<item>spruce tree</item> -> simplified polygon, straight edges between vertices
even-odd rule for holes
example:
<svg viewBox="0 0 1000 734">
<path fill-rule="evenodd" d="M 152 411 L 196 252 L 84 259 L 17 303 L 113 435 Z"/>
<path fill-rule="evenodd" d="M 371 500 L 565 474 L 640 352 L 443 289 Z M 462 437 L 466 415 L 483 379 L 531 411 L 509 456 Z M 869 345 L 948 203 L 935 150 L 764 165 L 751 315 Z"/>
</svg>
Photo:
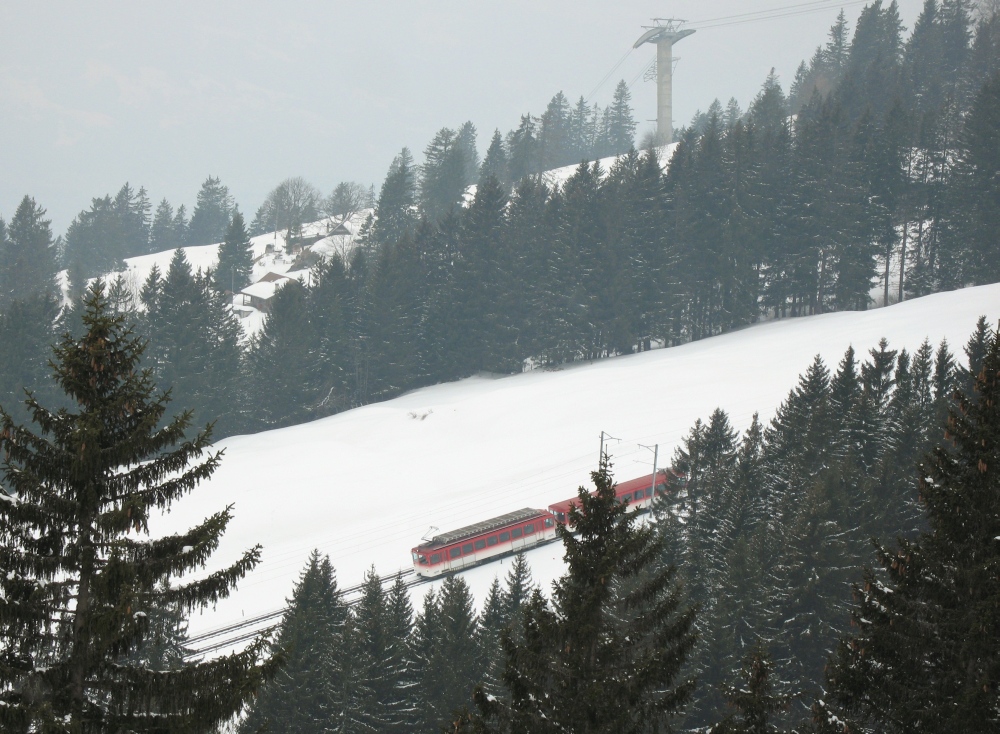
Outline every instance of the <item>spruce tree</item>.
<svg viewBox="0 0 1000 734">
<path fill-rule="evenodd" d="M 33 198 L 24 196 L 6 228 L 6 241 L 0 249 L 0 308 L 13 301 L 57 293 L 56 275 L 56 256 L 51 229 L 51 221 L 45 218 L 46 210 L 37 204 Z"/>
<path fill-rule="evenodd" d="M 253 264 L 253 254 L 249 236 L 246 229 L 243 217 L 237 206 L 234 211 L 223 243 L 219 246 L 218 263 L 214 272 L 214 282 L 216 289 L 222 292 L 231 291 L 235 294 L 251 283 Z"/>
<path fill-rule="evenodd" d="M 659 543 L 652 528 L 639 526 L 633 513 L 617 501 L 607 456 L 592 475 L 596 490 L 593 494 L 580 487 L 579 505 L 570 510 L 575 534 L 559 525 L 568 571 L 554 586 L 551 605 L 537 591 L 523 609 L 519 640 L 509 632 L 502 636 L 506 665 L 502 680 L 510 695 L 509 704 L 487 698 L 481 690 L 476 697 L 480 727 L 488 731 L 545 732 L 642 732 L 663 730 L 692 693 L 693 680 L 677 681 L 678 674 L 695 641 L 693 608 L 682 608 L 673 569 L 659 564 Z"/>
<path fill-rule="evenodd" d="M 865 569 L 863 584 L 855 588 L 851 634 L 843 640 L 828 670 L 829 700 L 816 703 L 816 719 L 825 725 L 836 719 L 852 729 L 891 732 L 995 731 L 1000 725 L 1000 675 L 996 662 L 1000 657 L 1000 578 L 995 571 L 1000 565 L 1000 376 L 1000 340 L 992 333 L 971 391 L 956 390 L 946 423 L 945 442 L 927 456 L 919 471 L 919 490 L 929 529 L 913 542 L 900 540 L 896 548 L 875 544 L 879 569 Z"/>
<path fill-rule="evenodd" d="M 204 245 L 222 242 L 229 225 L 234 203 L 228 188 L 216 177 L 209 176 L 203 183 L 198 193 L 195 207 L 186 232 L 185 244 L 194 245 Z M 176 215 L 179 219 L 183 215 L 179 207 Z"/>
<path fill-rule="evenodd" d="M 273 649 L 281 655 L 283 662 L 280 671 L 263 688 L 245 719 L 241 722 L 239 731 L 249 734 L 265 731 L 271 734 L 309 734 L 336 730 L 339 716 L 338 693 L 342 687 L 343 662 L 337 653 L 343 648 L 343 638 L 349 614 L 336 581 L 334 570 L 328 558 L 313 550 L 300 576 L 282 619 Z"/>
<path fill-rule="evenodd" d="M 190 613 L 224 598 L 259 561 L 260 546 L 247 550 L 235 564 L 186 583 L 169 583 L 189 572 L 204 567 L 233 515 L 231 505 L 184 533 L 148 539 L 150 515 L 166 510 L 213 474 L 222 455 L 209 449 L 210 428 L 186 439 L 192 416 L 187 411 L 164 423 L 169 397 L 156 391 L 150 371 L 138 368 L 144 345 L 119 316 L 110 316 L 103 287 L 99 282 L 86 297 L 82 338 L 66 335 L 54 349 L 53 376 L 71 405 L 53 412 L 29 394 L 26 402 L 37 430 L 17 424 L 0 408 L 0 450 L 3 454 L 3 483 L 7 493 L 0 504 L 0 652 L 0 724 L 5 731 L 97 732 L 112 731 L 209 731 L 241 710 L 262 679 L 262 640 L 240 653 L 166 672 L 125 661 L 151 637 L 149 610 L 176 607 Z"/>
<path fill-rule="evenodd" d="M 726 687 L 726 697 L 730 705 L 736 711 L 711 729 L 711 734 L 780 734 L 772 719 L 787 709 L 791 697 L 774 692 L 775 685 L 773 665 L 766 650 L 758 643 L 744 657 L 741 673 L 741 683 Z"/>
</svg>

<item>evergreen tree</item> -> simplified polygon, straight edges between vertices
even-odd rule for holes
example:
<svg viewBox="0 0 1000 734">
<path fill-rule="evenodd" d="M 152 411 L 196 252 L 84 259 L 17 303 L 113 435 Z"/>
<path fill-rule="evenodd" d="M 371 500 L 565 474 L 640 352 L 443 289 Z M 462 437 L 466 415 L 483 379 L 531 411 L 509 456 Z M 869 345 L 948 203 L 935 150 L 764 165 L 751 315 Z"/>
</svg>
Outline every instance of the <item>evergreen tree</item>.
<svg viewBox="0 0 1000 734">
<path fill-rule="evenodd" d="M 263 427 L 278 427 L 301 421 L 313 406 L 316 394 L 318 360 L 311 348 L 313 341 L 306 289 L 296 281 L 285 285 L 276 293 L 263 328 L 251 341 L 246 358 L 247 383 L 247 396 L 257 423 Z"/>
<path fill-rule="evenodd" d="M 695 610 L 682 608 L 672 569 L 658 565 L 659 544 L 651 527 L 637 527 L 635 516 L 617 501 L 606 455 L 592 476 L 597 492 L 579 491 L 580 506 L 570 510 L 575 535 L 559 525 L 558 533 L 564 545 L 568 571 L 554 586 L 551 606 L 537 591 L 522 611 L 521 642 L 508 632 L 502 639 L 506 664 L 503 680 L 510 697 L 510 704 L 488 699 L 480 689 L 476 697 L 480 725 L 487 731 L 576 732 L 640 732 L 661 730 L 690 696 L 694 682 L 675 680 L 696 639 L 692 632 Z"/>
<path fill-rule="evenodd" d="M 177 248 L 183 244 L 183 239 L 177 232 L 175 227 L 174 210 L 165 197 L 157 206 L 154 214 L 150 231 L 149 246 L 149 252 L 154 253 Z"/>
<path fill-rule="evenodd" d="M 607 155 L 619 155 L 634 147 L 634 141 L 637 124 L 634 118 L 631 103 L 631 95 L 627 84 L 622 79 L 616 86 L 611 104 L 607 110 L 607 124 L 604 134 Z"/>
<path fill-rule="evenodd" d="M 337 705 L 338 694 L 343 682 L 343 662 L 338 654 L 343 649 L 349 611 L 338 588 L 333 568 L 328 557 L 321 557 L 318 551 L 313 551 L 294 588 L 272 649 L 282 656 L 283 664 L 273 679 L 264 686 L 247 716 L 240 724 L 239 731 L 248 734 L 264 731 L 274 734 L 302 734 L 336 731 L 341 712 Z"/>
<path fill-rule="evenodd" d="M 526 176 L 538 172 L 541 168 L 539 157 L 536 120 L 530 114 L 522 115 L 518 128 L 508 133 L 505 141 L 508 154 L 508 165 L 509 177 L 512 182 L 517 182 Z"/>
<path fill-rule="evenodd" d="M 189 230 L 190 224 L 187 217 L 185 205 L 181 204 L 177 209 L 174 215 L 173 224 L 173 233 L 174 241 L 180 246 L 189 242 Z"/>
<path fill-rule="evenodd" d="M 420 171 L 420 202 L 421 212 L 432 221 L 437 221 L 460 203 L 468 183 L 467 179 L 471 158 L 475 153 L 475 149 L 468 150 L 468 141 L 463 145 L 455 131 L 447 128 L 441 128 L 424 151 L 425 162 Z"/>
<path fill-rule="evenodd" d="M 404 148 L 394 160 L 382 185 L 374 210 L 374 224 L 371 231 L 371 239 L 378 244 L 394 243 L 413 230 L 416 223 L 414 211 L 416 204 L 416 173 L 410 151 Z"/>
<path fill-rule="evenodd" d="M 229 225 L 234 203 L 228 188 L 222 184 L 219 178 L 209 176 L 203 183 L 198 193 L 195 207 L 186 232 L 185 243 L 191 245 L 202 245 L 222 242 Z M 178 208 L 177 217 L 181 217 L 181 210 Z"/>
<path fill-rule="evenodd" d="M 56 275 L 56 255 L 49 220 L 44 218 L 47 211 L 37 204 L 33 198 L 24 196 L 6 228 L 6 241 L 0 253 L 0 309 L 12 301 L 20 300 L 57 293 Z"/>
<path fill-rule="evenodd" d="M 737 711 L 711 729 L 711 734 L 777 734 L 779 730 L 771 721 L 773 717 L 786 709 L 789 702 L 789 696 L 774 693 L 773 665 L 765 649 L 758 644 L 744 658 L 741 674 L 744 682 L 727 687 L 726 694 L 730 705 Z"/>
<path fill-rule="evenodd" d="M 219 247 L 218 263 L 214 273 L 215 288 L 221 292 L 232 291 L 234 294 L 251 283 L 253 264 L 253 252 L 242 214 L 236 206 L 223 243 Z"/>
<path fill-rule="evenodd" d="M 467 583 L 459 576 L 450 576 L 443 582 L 438 595 L 430 592 L 425 596 L 424 608 L 416 620 L 413 651 L 416 680 L 416 699 L 419 721 L 417 730 L 432 731 L 451 719 L 452 713 L 468 702 L 481 670 L 476 637 L 477 620 L 473 607 L 473 599 Z"/>
<path fill-rule="evenodd" d="M 948 232 L 947 244 L 956 254 L 959 269 L 958 282 L 980 284 L 1000 281 L 1000 265 L 996 261 L 996 234 L 1000 225 L 1000 182 L 995 174 L 1000 168 L 1000 155 L 996 141 L 1000 135 L 1000 73 L 996 73 L 980 90 L 965 121 L 960 158 L 954 190 L 953 217 L 955 224 Z"/>
<path fill-rule="evenodd" d="M 538 143 L 542 169 L 549 170 L 580 161 L 573 159 L 573 150 L 571 134 L 571 114 L 569 104 L 564 94 L 560 91 L 552 98 L 540 119 L 540 125 L 538 133 Z"/>
<path fill-rule="evenodd" d="M 188 612 L 227 597 L 236 583 L 259 562 L 260 547 L 247 551 L 235 564 L 193 582 L 163 585 L 205 565 L 232 517 L 230 506 L 183 534 L 143 540 L 151 513 L 166 510 L 212 475 L 221 457 L 209 451 L 209 429 L 185 439 L 192 415 L 185 412 L 163 425 L 168 396 L 155 391 L 150 372 L 138 370 L 143 347 L 120 316 L 109 316 L 102 284 L 96 285 L 86 298 L 82 338 L 66 335 L 54 350 L 53 375 L 73 406 L 52 412 L 30 395 L 26 402 L 39 433 L 17 424 L 0 408 L 0 448 L 4 453 L 3 480 L 10 497 L 0 504 L 2 599 L 0 603 L 0 698 L 0 721 L 6 731 L 209 731 L 241 710 L 267 670 L 259 665 L 262 641 L 237 654 L 167 672 L 121 662 L 151 636 L 147 609 L 179 605 Z"/>
<path fill-rule="evenodd" d="M 509 187 L 510 183 L 510 178 L 508 166 L 507 153 L 504 142 L 499 130 L 495 130 L 480 169 L 479 178 L 480 182 L 492 176 L 496 180 Z"/>
<path fill-rule="evenodd" d="M 996 613 L 1000 591 L 997 574 L 1000 529 L 998 456 L 1000 452 L 1000 341 L 992 334 L 971 393 L 958 391 L 948 417 L 944 443 L 928 455 L 919 472 L 920 494 L 930 528 L 913 542 L 900 540 L 895 550 L 877 543 L 878 570 L 866 569 L 863 585 L 856 588 L 851 634 L 842 642 L 827 673 L 832 701 L 815 705 L 817 720 L 826 723 L 835 717 L 846 725 L 888 732 L 992 731 L 998 727 L 998 674 L 996 664 L 1000 634 Z"/>
</svg>

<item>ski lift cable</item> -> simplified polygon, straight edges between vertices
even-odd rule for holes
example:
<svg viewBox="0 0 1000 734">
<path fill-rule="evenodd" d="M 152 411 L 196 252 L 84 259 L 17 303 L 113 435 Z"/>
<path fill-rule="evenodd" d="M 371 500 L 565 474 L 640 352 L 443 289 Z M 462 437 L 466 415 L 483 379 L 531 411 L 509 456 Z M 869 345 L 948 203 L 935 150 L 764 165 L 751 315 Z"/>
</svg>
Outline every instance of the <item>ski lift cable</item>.
<svg viewBox="0 0 1000 734">
<path fill-rule="evenodd" d="M 722 16 L 695 21 L 688 23 L 688 27 L 698 27 L 723 21 L 729 21 L 744 18 L 753 19 L 757 16 L 765 16 L 786 11 L 815 12 L 851 5 L 859 4 L 869 0 L 812 0 L 810 2 L 806 2 L 737 14 Z"/>
<path fill-rule="evenodd" d="M 591 100 L 597 92 L 609 79 L 633 52 L 634 48 L 630 47 L 626 52 L 598 83 L 585 98 L 585 102 L 589 104 Z"/>
<path fill-rule="evenodd" d="M 869 1 L 867 0 L 848 0 L 844 2 L 840 2 L 835 5 L 830 5 L 819 7 L 794 10 L 779 13 L 775 12 L 771 14 L 734 20 L 704 21 L 697 24 L 691 24 L 692 28 L 698 30 L 710 29 L 751 23 L 800 16 L 833 9 L 837 7 L 843 7 L 859 5 Z"/>
</svg>

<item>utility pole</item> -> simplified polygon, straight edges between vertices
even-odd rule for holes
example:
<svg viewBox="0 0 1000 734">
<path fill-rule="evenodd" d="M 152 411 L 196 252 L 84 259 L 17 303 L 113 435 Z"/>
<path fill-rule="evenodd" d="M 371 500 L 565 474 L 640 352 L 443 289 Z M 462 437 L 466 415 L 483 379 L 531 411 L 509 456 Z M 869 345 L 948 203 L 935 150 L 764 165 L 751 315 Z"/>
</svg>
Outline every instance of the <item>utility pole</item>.
<svg viewBox="0 0 1000 734">
<path fill-rule="evenodd" d="M 618 441 L 622 440 L 614 437 L 602 430 L 600 437 L 600 447 L 599 462 L 604 459 L 605 453 L 604 445 L 605 443 L 605 439 Z"/>
<path fill-rule="evenodd" d="M 640 447 L 653 451 L 654 455 L 652 478 L 651 483 L 653 497 L 655 498 L 656 490 L 656 483 L 658 464 L 658 444 L 654 444 L 652 447 L 640 444 Z"/>
</svg>

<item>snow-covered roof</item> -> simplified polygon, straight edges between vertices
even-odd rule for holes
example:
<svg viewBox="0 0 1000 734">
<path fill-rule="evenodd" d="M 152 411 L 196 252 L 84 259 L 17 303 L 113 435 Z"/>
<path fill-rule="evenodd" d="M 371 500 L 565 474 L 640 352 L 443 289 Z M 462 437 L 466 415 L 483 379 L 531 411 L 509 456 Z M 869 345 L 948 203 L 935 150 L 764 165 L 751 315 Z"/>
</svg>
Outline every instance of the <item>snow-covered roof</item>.
<svg viewBox="0 0 1000 734">
<path fill-rule="evenodd" d="M 264 300 L 268 300 L 273 297 L 279 288 L 283 286 L 286 282 L 290 282 L 290 278 L 282 277 L 281 279 L 272 281 L 264 280 L 259 281 L 244 288 L 240 292 L 245 295 Z"/>
</svg>

